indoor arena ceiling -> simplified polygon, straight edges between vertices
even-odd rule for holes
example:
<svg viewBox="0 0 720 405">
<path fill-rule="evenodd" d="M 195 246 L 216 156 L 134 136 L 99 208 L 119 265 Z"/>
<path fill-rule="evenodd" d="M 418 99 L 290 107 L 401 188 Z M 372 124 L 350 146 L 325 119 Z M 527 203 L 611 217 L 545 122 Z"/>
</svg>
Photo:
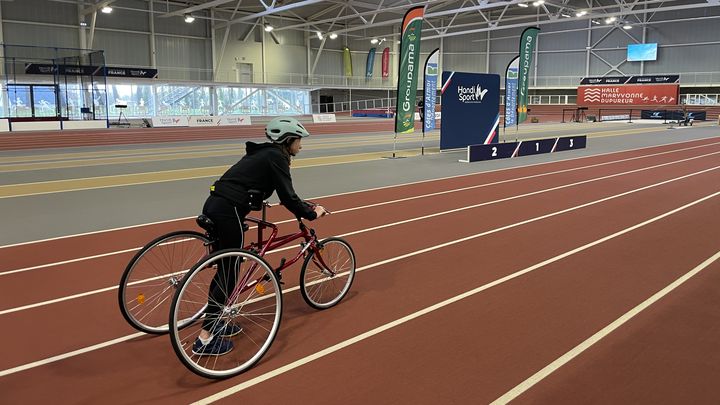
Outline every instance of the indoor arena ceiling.
<svg viewBox="0 0 720 405">
<path fill-rule="evenodd" d="M 553 24 L 571 20 L 580 20 L 599 25 L 607 24 L 640 26 L 651 22 L 658 12 L 676 12 L 693 9 L 704 9 L 708 16 L 717 16 L 720 0 L 640 0 L 634 1 L 614 0 L 438 0 L 212 0 L 177 1 L 153 0 L 153 12 L 161 18 L 190 15 L 200 18 L 212 19 L 217 29 L 229 25 L 271 23 L 276 31 L 292 29 L 324 34 L 329 33 L 344 34 L 356 37 L 365 37 L 368 29 L 373 28 L 372 38 L 379 35 L 393 36 L 406 10 L 413 6 L 426 6 L 423 39 L 482 32 L 509 28 Z M 85 0 L 86 10 L 96 9 L 117 2 L 109 0 L 98 0 L 94 2 Z"/>
</svg>

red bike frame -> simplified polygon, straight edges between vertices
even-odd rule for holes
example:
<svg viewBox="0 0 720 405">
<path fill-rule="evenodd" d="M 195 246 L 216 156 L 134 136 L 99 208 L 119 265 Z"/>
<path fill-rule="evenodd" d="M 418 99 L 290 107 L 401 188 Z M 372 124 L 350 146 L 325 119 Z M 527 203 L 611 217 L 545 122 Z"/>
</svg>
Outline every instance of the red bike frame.
<svg viewBox="0 0 720 405">
<path fill-rule="evenodd" d="M 243 249 L 251 251 L 262 257 L 269 251 L 273 250 L 299 239 L 303 239 L 302 247 L 296 256 L 287 262 L 283 257 L 278 268 L 273 270 L 280 281 L 282 277 L 282 271 L 294 264 L 303 256 L 307 250 L 317 251 L 318 245 L 318 241 L 314 229 L 307 227 L 299 217 L 298 220 L 300 229 L 298 233 L 281 236 L 277 236 L 278 232 L 278 226 L 266 220 L 266 207 L 270 207 L 268 203 L 263 203 L 262 214 L 262 219 L 251 217 L 245 217 L 246 222 L 257 224 L 257 241 L 247 244 Z M 250 268 L 242 277 L 237 284 L 233 292 L 229 297 L 228 302 L 233 302 L 237 297 L 241 293 L 252 287 L 262 280 L 262 278 L 252 281 L 249 280 L 254 272 L 254 268 Z M 334 276 L 334 272 L 326 265 L 320 255 L 316 254 L 313 258 L 314 262 L 330 274 Z M 263 239 L 263 231 L 268 228 L 272 231 L 267 240 Z"/>
</svg>

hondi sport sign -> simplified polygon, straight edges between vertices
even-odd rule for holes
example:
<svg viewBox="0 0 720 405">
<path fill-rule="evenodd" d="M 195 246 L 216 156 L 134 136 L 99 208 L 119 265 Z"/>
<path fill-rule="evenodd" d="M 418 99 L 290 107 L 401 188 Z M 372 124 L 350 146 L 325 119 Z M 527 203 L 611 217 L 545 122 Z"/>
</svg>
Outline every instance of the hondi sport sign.
<svg viewBox="0 0 720 405">
<path fill-rule="evenodd" d="M 652 85 L 642 84 L 640 85 L 614 85 L 592 86 L 582 86 L 578 87 L 578 94 L 577 105 L 583 105 L 674 105 L 678 104 L 679 89 L 679 85 L 675 84 L 663 85 Z"/>
</svg>

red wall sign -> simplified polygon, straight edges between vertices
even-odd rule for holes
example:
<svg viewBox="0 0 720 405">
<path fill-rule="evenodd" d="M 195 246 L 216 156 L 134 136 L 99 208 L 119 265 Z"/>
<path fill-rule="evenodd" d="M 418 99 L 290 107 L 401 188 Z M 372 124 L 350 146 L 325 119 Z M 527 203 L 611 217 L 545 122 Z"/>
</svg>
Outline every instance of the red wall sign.
<svg viewBox="0 0 720 405">
<path fill-rule="evenodd" d="M 669 84 L 667 85 L 614 85 L 592 86 L 582 86 L 578 87 L 578 94 L 577 105 L 640 105 L 644 104 L 655 105 L 661 104 L 672 105 L 678 104 L 679 84 Z"/>
</svg>

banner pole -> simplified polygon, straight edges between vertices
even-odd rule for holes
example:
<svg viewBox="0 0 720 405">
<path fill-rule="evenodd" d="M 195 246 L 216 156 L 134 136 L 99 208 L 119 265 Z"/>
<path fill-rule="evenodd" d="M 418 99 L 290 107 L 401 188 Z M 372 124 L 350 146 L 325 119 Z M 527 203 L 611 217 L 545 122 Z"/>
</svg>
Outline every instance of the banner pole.
<svg viewBox="0 0 720 405">
<path fill-rule="evenodd" d="M 392 158 L 395 158 L 396 156 L 396 148 L 397 132 L 394 133 L 393 149 Z"/>
</svg>

